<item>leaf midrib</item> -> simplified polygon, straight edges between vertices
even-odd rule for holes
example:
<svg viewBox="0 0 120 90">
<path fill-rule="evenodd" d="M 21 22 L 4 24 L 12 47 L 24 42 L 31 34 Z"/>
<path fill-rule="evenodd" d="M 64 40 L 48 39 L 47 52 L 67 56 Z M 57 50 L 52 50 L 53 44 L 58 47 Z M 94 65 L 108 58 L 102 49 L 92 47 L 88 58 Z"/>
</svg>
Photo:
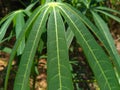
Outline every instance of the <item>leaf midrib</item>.
<svg viewBox="0 0 120 90">
<path fill-rule="evenodd" d="M 59 37 L 58 32 L 57 27 L 58 29 L 57 22 L 57 18 L 56 20 L 57 16 L 56 18 L 55 8 L 53 8 L 54 15 L 55 23 L 55 30 L 56 40 L 57 52 L 58 56 L 57 54 L 58 64 L 57 62 L 58 66 L 58 74 L 60 85 L 60 90 L 62 86 L 61 76 L 60 63 L 59 48 L 59 44 L 58 40 L 59 42 L 58 37 L 59 39 L 58 35 Z"/>
</svg>

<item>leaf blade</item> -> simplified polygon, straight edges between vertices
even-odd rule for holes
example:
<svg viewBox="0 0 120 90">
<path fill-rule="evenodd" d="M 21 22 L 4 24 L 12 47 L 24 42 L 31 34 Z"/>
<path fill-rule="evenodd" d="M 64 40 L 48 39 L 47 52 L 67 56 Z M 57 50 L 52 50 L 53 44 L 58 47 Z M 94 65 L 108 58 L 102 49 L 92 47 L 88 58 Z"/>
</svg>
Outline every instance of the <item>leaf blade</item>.
<svg viewBox="0 0 120 90">
<path fill-rule="evenodd" d="M 116 13 L 120 15 L 120 12 L 116 10 L 110 8 L 99 6 L 100 7 L 96 7 L 96 9 L 107 11 Z"/>
<path fill-rule="evenodd" d="M 75 36 L 77 39 L 79 43 L 82 47 L 86 56 L 91 67 L 94 73 L 99 85 L 102 90 L 113 90 L 111 89 L 115 90 L 120 89 L 119 86 L 116 76 L 111 63 L 110 62 L 108 58 L 100 46 L 98 45 L 93 37 L 88 30 L 81 21 L 78 16 L 76 12 L 76 14 L 73 13 L 72 7 L 70 11 L 70 9 L 71 8 L 65 5 L 64 4 L 64 8 L 63 5 L 59 7 L 61 9 L 63 16 L 66 20 L 70 26 L 73 31 Z M 101 83 L 102 82 L 104 83 Z"/>
<path fill-rule="evenodd" d="M 16 35 L 16 39 L 20 38 L 19 37 L 20 32 L 21 32 L 23 27 L 25 23 L 24 19 L 24 15 L 23 12 L 21 12 L 17 14 L 14 19 L 15 19 L 14 24 L 15 22 L 15 29 Z M 22 54 L 23 51 L 25 46 L 25 38 L 24 36 L 18 48 L 17 53 L 18 55 Z"/>
<path fill-rule="evenodd" d="M 107 16 L 111 18 L 120 23 L 120 18 L 116 16 L 113 15 L 101 10 L 94 10 L 96 11 L 106 15 Z"/>
<path fill-rule="evenodd" d="M 48 90 L 73 90 L 72 82 L 71 77 L 72 76 L 70 72 L 70 70 L 68 58 L 68 53 L 66 41 L 65 36 L 65 30 L 62 19 L 58 11 L 54 8 L 50 15 L 48 22 L 48 41 L 47 45 L 48 57 L 48 65 L 47 63 L 48 69 L 47 73 L 48 77 Z"/>
<path fill-rule="evenodd" d="M 66 32 L 67 45 L 68 47 L 69 48 L 72 41 L 74 37 L 74 34 L 70 28 L 69 26 L 68 29 Z"/>
<path fill-rule="evenodd" d="M 38 17 L 36 21 L 34 26 L 33 27 L 31 31 L 27 42 L 25 48 L 23 55 L 22 55 L 20 64 L 17 75 L 15 80 L 14 89 L 15 90 L 24 90 L 28 87 L 27 86 L 29 79 L 29 77 L 31 69 L 32 64 L 34 57 L 37 47 L 39 41 L 42 33 L 44 31 L 46 20 L 47 22 L 48 11 L 49 7 L 47 8 L 46 9 L 46 10 L 42 12 L 41 13 Z"/>
<path fill-rule="evenodd" d="M 107 41 L 108 45 L 109 43 L 108 49 L 109 53 L 113 58 L 113 62 L 114 62 L 116 66 L 118 71 L 120 72 L 120 68 L 119 70 L 120 66 L 120 57 L 117 51 L 115 46 L 114 41 L 110 33 L 107 25 L 104 21 L 97 13 L 93 12 L 92 12 L 94 20 L 95 20 L 96 26 L 98 26 L 98 27 L 103 34 L 103 35 Z M 120 74 L 120 73 L 119 72 L 119 74 Z"/>
<path fill-rule="evenodd" d="M 14 16 L 12 16 L 8 18 L 1 27 L 0 30 L 0 42 L 1 44 L 2 40 L 4 37 L 8 27 L 9 27 L 10 24 Z"/>
<path fill-rule="evenodd" d="M 5 79 L 4 89 L 7 90 L 7 88 L 8 80 L 11 68 L 11 65 L 16 53 L 17 49 L 18 48 L 21 41 L 24 36 L 25 36 L 26 32 L 28 32 L 29 31 L 31 26 L 38 15 L 42 9 L 42 7 L 38 7 L 33 13 L 30 17 L 29 20 L 28 20 L 23 28 L 23 29 L 20 34 L 19 36 L 21 37 L 16 41 L 16 42 L 13 48 L 9 61 L 8 65 L 7 72 Z"/>
</svg>

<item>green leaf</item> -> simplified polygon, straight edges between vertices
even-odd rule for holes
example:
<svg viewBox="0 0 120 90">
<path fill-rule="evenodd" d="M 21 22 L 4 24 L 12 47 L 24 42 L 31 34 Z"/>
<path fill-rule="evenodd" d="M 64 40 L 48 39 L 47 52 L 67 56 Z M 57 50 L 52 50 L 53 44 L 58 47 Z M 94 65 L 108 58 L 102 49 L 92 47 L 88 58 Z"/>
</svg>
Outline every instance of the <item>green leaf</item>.
<svg viewBox="0 0 120 90">
<path fill-rule="evenodd" d="M 7 30 L 13 19 L 16 15 L 18 13 L 24 11 L 22 10 L 18 10 L 16 11 L 15 11 L 9 14 L 0 21 L 0 27 L 1 25 L 0 32 L 0 43 L 1 43 L 5 40 L 1 41 L 4 37 Z"/>
<path fill-rule="evenodd" d="M 58 7 L 62 10 L 61 11 L 63 16 L 68 23 L 71 29 L 74 33 L 75 37 L 77 38 L 77 40 L 83 49 L 87 59 L 94 73 L 98 83 L 101 89 L 102 90 L 119 90 L 120 88 L 120 86 L 117 79 L 112 65 L 109 59 L 101 47 L 97 43 L 94 38 L 86 27 L 81 21 L 79 18 L 77 13 L 72 10 L 72 8 L 71 8 L 66 5 L 60 4 L 62 5 Z"/>
<path fill-rule="evenodd" d="M 97 9 L 106 11 L 113 12 L 120 15 L 120 12 L 116 10 L 109 8 L 100 6 L 95 8 Z"/>
<path fill-rule="evenodd" d="M 40 39 L 38 47 L 38 52 L 41 53 L 44 47 L 44 43 L 42 39 Z"/>
<path fill-rule="evenodd" d="M 100 30 L 94 25 L 92 24 L 94 23 L 89 22 L 91 21 L 84 16 L 86 15 L 84 15 L 80 12 L 71 7 L 73 9 L 70 11 L 73 11 L 71 12 L 75 14 L 73 15 L 77 15 L 82 22 L 92 31 L 97 38 L 101 41 L 108 53 L 110 53 L 109 49 L 110 50 L 111 50 L 111 46 L 110 48 L 111 44 L 109 44 L 109 43 Z M 117 57 L 118 60 L 118 56 L 114 56 L 116 57 Z M 116 53 L 116 52 L 117 51 L 113 52 Z M 110 55 L 113 56 L 113 54 Z M 114 57 L 112 58 L 116 59 Z M 116 55 L 118 55 L 117 53 Z M 69 9 L 70 9 L 70 8 L 69 7 Z M 77 13 L 78 14 L 76 14 L 76 13 Z M 114 44 L 114 43 L 113 42 L 113 44 Z M 114 53 L 114 55 L 115 55 L 115 54 Z"/>
<path fill-rule="evenodd" d="M 2 51 L 10 54 L 12 50 L 12 49 L 8 47 L 4 47 L 4 49 Z"/>
<path fill-rule="evenodd" d="M 24 11 L 24 13 L 28 15 L 29 17 L 32 13 L 31 10 L 35 5 L 38 1 L 37 1 L 33 3 L 28 6 Z"/>
<path fill-rule="evenodd" d="M 43 9 L 43 13 L 42 11 L 36 20 L 34 25 L 32 29 L 28 38 L 28 40 L 26 44 L 24 52 L 21 58 L 21 59 L 18 71 L 15 79 L 14 90 L 26 90 L 29 80 L 30 73 L 33 61 L 36 51 L 38 44 L 39 41 L 42 33 L 43 32 L 46 25 L 47 18 L 48 14 L 49 7 L 47 7 L 47 9 L 46 7 L 44 11 Z"/>
<path fill-rule="evenodd" d="M 71 7 L 73 10 L 71 10 L 73 13 L 77 15 L 81 21 L 85 23 L 84 24 L 97 36 L 98 39 L 102 42 L 105 48 L 105 47 L 109 54 L 110 52 L 113 52 L 113 51 L 109 51 L 109 50 L 112 50 L 112 48 L 111 48 L 111 44 L 109 43 L 105 36 L 105 38 L 103 33 L 99 30 L 100 28 L 99 29 L 95 27 L 95 25 L 92 24 L 89 19 L 89 20 L 85 17 L 85 15 L 82 14 L 83 14 Z M 114 53 L 116 53 L 116 56 L 115 57 L 117 58 L 117 61 L 119 59 L 118 53 L 116 51 Z M 113 56 L 113 58 L 115 59 L 112 53 L 111 53 L 111 56 Z M 112 43 L 112 45 L 115 43 L 113 41 L 111 42 Z M 76 13 L 74 13 L 75 11 Z M 77 14 L 79 14 L 79 15 L 77 15 Z M 76 14 L 76 13 L 78 13 Z M 103 27 L 104 28 L 104 27 Z M 114 48 L 115 49 L 115 48 Z M 115 54 L 114 55 L 115 55 Z"/>
<path fill-rule="evenodd" d="M 81 0 L 86 7 L 87 8 L 89 8 L 91 1 L 89 0 Z"/>
<path fill-rule="evenodd" d="M 62 0 L 55 0 L 58 2 L 62 2 Z"/>
<path fill-rule="evenodd" d="M 46 7 L 41 7 L 41 6 L 37 8 L 30 17 L 24 26 L 19 36 L 19 37 L 14 46 L 10 57 L 7 69 L 6 78 L 5 79 L 4 90 L 8 90 L 7 89 L 8 80 L 11 68 L 12 62 L 13 61 L 17 50 L 20 44 L 20 43 L 27 32 L 31 30 L 30 26 L 31 27 L 33 25 L 36 18 L 39 14 L 43 8 L 44 8 Z"/>
<path fill-rule="evenodd" d="M 108 27 L 104 20 L 96 13 L 94 12 L 92 12 L 94 20 L 96 24 L 96 25 L 99 29 L 107 41 L 108 44 L 110 44 L 106 47 L 108 52 L 109 52 L 109 53 L 113 58 L 113 63 L 114 61 L 116 68 L 117 66 L 117 69 L 119 72 L 120 75 L 120 57 L 116 49 L 115 44 L 110 32 Z"/>
<path fill-rule="evenodd" d="M 74 34 L 70 28 L 70 26 L 66 32 L 67 45 L 68 49 L 69 48 L 74 36 Z"/>
<path fill-rule="evenodd" d="M 24 19 L 24 15 L 23 12 L 21 12 L 17 14 L 16 15 L 14 19 L 16 19 L 14 21 L 15 25 L 16 39 L 20 38 L 19 37 L 20 32 L 21 32 L 23 27 L 25 23 Z M 24 36 L 21 42 L 17 51 L 18 56 L 19 55 L 22 54 L 23 51 L 25 46 L 25 38 Z"/>
<path fill-rule="evenodd" d="M 45 4 L 46 0 L 41 0 L 40 3 L 41 1 L 41 5 Z"/>
<path fill-rule="evenodd" d="M 111 18 L 115 20 L 120 23 L 120 18 L 116 16 L 106 12 L 101 10 L 94 10 L 96 11 L 106 15 Z"/>
<path fill-rule="evenodd" d="M 13 31 L 11 31 L 9 36 L 5 37 L 7 38 L 2 39 L 1 43 L 6 42 L 4 41 L 9 41 L 13 36 L 14 38 Z"/>
<path fill-rule="evenodd" d="M 55 0 L 46 0 L 46 4 L 47 3 L 54 1 Z"/>
<path fill-rule="evenodd" d="M 53 10 L 50 14 L 50 16 L 48 22 L 48 29 L 47 33 L 48 35 L 47 52 L 48 56 L 47 65 L 47 75 L 48 75 L 47 77 L 48 85 L 47 89 L 50 90 L 73 90 L 72 79 L 71 81 L 72 76 L 70 70 L 69 62 L 68 53 L 67 45 L 65 35 L 65 29 L 64 24 L 58 10 L 54 7 L 53 6 Z"/>
<path fill-rule="evenodd" d="M 14 11 L 10 13 L 1 19 L 0 24 L 1 26 L 3 22 L 4 22 L 9 18 L 13 16 L 14 16 L 14 15 L 16 11 Z"/>
<path fill-rule="evenodd" d="M 74 8 L 67 4 L 69 7 L 68 8 L 71 9 L 71 12 L 73 13 L 79 17 L 79 19 L 93 32 L 94 35 L 105 45 L 105 47 L 108 47 L 108 45 L 109 45 L 106 40 L 105 37 L 102 36 L 102 33 L 99 30 L 86 16 Z M 69 7 L 70 7 L 70 8 Z M 72 9 L 71 8 L 72 8 Z"/>
<path fill-rule="evenodd" d="M 1 42 L 1 41 L 4 37 L 7 30 L 14 16 L 10 16 L 3 24 L 2 26 L 1 24 L 0 33 L 0 44 Z"/>
<path fill-rule="evenodd" d="M 25 10 L 26 11 L 30 11 L 38 1 L 39 0 L 35 1 L 35 2 L 30 4 Z"/>
</svg>

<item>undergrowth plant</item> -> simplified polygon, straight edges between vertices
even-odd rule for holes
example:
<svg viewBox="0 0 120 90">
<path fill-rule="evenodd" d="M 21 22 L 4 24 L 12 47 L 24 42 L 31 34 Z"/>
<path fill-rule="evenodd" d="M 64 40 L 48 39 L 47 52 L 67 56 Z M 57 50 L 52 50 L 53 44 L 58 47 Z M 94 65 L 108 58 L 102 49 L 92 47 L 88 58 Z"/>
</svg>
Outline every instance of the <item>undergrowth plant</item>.
<svg viewBox="0 0 120 90">
<path fill-rule="evenodd" d="M 75 37 L 77 41 L 82 48 L 89 64 L 94 74 L 98 84 L 101 90 L 120 90 L 119 78 L 120 74 L 120 57 L 118 53 L 114 44 L 114 42 L 109 30 L 107 23 L 106 23 L 101 15 L 105 15 L 119 22 L 120 22 L 120 18 L 110 13 L 114 13 L 120 15 L 118 11 L 105 7 L 99 5 L 99 0 L 82 0 L 78 0 L 79 4 L 78 8 L 79 7 L 84 6 L 84 8 L 82 8 L 76 9 L 76 8 L 72 6 L 72 4 L 74 0 L 72 0 L 71 6 L 69 3 L 65 3 L 64 0 L 47 0 L 44 2 L 42 2 L 42 5 L 38 6 L 31 14 L 30 9 L 21 10 L 13 12 L 1 20 L 0 23 L 1 28 L 0 29 L 0 42 L 5 39 L 3 39 L 5 34 L 8 27 L 13 20 L 16 32 L 16 37 L 17 39 L 12 51 L 11 54 L 9 62 L 5 81 L 5 85 L 4 90 L 6 90 L 12 62 L 17 52 L 18 55 L 22 55 L 20 61 L 19 67 L 15 79 L 14 86 L 14 90 L 29 90 L 29 77 L 31 72 L 31 68 L 34 61 L 34 57 L 36 53 L 36 51 L 38 47 L 41 42 L 41 37 L 46 31 L 47 35 L 47 42 L 46 40 L 47 46 L 47 82 L 48 84 L 47 89 L 50 90 L 74 90 L 72 79 L 72 74 L 70 69 L 69 60 L 69 52 L 68 54 L 69 47 L 73 38 L 74 37 Z M 25 14 L 25 13 L 28 13 L 29 19 L 25 22 L 24 18 Z M 96 38 L 103 44 L 102 48 L 96 39 Z M 40 49 L 43 50 L 42 46 Z"/>
</svg>

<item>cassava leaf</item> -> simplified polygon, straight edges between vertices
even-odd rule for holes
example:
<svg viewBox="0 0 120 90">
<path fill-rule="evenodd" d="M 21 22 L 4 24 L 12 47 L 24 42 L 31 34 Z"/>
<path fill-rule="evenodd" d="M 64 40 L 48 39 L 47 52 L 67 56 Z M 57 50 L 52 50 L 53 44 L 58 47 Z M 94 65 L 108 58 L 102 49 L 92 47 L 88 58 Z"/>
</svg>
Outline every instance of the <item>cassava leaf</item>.
<svg viewBox="0 0 120 90">
<path fill-rule="evenodd" d="M 74 12 L 78 13 L 76 14 L 77 15 L 81 21 L 82 20 L 82 22 L 84 22 L 85 24 L 97 37 L 102 42 L 106 50 L 107 50 L 107 52 L 113 57 L 113 60 L 115 60 L 114 62 L 116 62 L 116 60 L 119 61 L 119 56 L 118 53 L 116 51 L 113 40 L 111 39 L 112 41 L 110 42 L 110 39 L 108 43 L 108 39 L 106 39 L 106 37 L 108 35 L 104 36 L 104 34 L 99 30 L 100 28 L 99 29 L 95 27 L 85 16 L 86 16 L 81 13 L 73 8 L 71 7 L 74 10 L 73 13 L 75 14 Z M 107 34 L 110 34 L 110 32 L 108 31 L 107 32 L 104 30 L 104 32 L 106 32 Z M 119 71 L 119 63 L 118 64 L 116 63 L 117 66 L 118 67 L 118 71 Z M 101 26 L 102 28 L 105 28 Z M 78 16 L 77 14 L 79 14 Z M 111 45 L 113 46 L 111 47 Z M 72 10 L 71 10 L 72 11 Z M 92 10 L 91 10 L 92 11 Z M 102 23 L 101 23 L 102 24 Z M 107 32 L 108 32 L 108 33 Z M 109 35 L 110 36 L 110 35 Z M 113 47 L 114 47 L 114 48 Z M 114 54 L 113 54 L 114 53 Z M 115 56 L 116 55 L 116 56 Z M 116 58 L 115 58 L 116 57 Z"/>
<path fill-rule="evenodd" d="M 108 50 L 110 54 L 113 58 L 113 63 L 114 61 L 116 68 L 117 66 L 117 69 L 119 72 L 120 75 L 120 57 L 116 49 L 115 44 L 110 32 L 108 27 L 104 20 L 96 13 L 94 12 L 92 12 L 94 20 L 96 24 L 96 25 L 99 29 L 103 35 L 106 39 L 109 45 L 108 47 L 111 47 L 107 49 L 110 49 Z"/>
<path fill-rule="evenodd" d="M 107 16 L 111 18 L 120 23 L 120 18 L 116 16 L 106 12 L 101 10 L 94 10 L 96 11 L 106 15 Z"/>
<path fill-rule="evenodd" d="M 102 42 L 107 51 L 114 58 L 114 61 L 115 59 L 119 61 L 118 59 L 119 59 L 119 56 L 114 47 L 114 50 L 112 50 L 113 48 L 110 46 L 113 45 L 114 43 L 112 40 L 111 44 L 108 42 L 108 40 L 106 39 L 106 37 L 104 37 L 104 34 L 102 34 L 102 32 L 99 30 L 100 28 L 99 29 L 95 27 L 95 25 L 94 25 L 90 22 L 90 20 L 87 19 L 85 16 L 86 16 L 79 12 L 80 12 L 70 6 L 74 10 L 70 10 L 79 17 L 80 20 L 82 20 L 82 22 L 84 22 L 84 24 L 97 36 L 98 39 Z M 112 52 L 114 53 L 114 55 L 111 53 Z M 117 64 L 117 66 L 120 66 Z M 114 55 L 116 55 L 115 57 Z M 115 52 L 112 51 L 115 51 Z M 76 13 L 78 13 L 76 14 Z M 92 10 L 91 10 L 92 11 Z M 74 13 L 75 12 L 75 13 Z M 78 15 L 77 14 L 78 14 Z M 104 28 L 104 27 L 103 27 Z M 110 40 L 109 40 L 110 41 Z M 116 54 L 115 54 L 116 53 Z M 116 58 L 115 58 L 116 57 Z"/>
<path fill-rule="evenodd" d="M 68 49 L 69 48 L 74 36 L 74 34 L 70 28 L 70 26 L 66 32 L 67 45 Z"/>
<path fill-rule="evenodd" d="M 46 9 L 42 11 L 36 20 L 34 25 L 32 29 L 28 38 L 28 41 L 26 43 L 25 49 L 23 54 L 22 55 L 18 71 L 15 79 L 14 90 L 26 90 L 27 88 L 28 83 L 31 69 L 33 61 L 35 54 L 38 44 L 39 41 L 42 33 L 44 30 L 46 24 L 47 18 L 49 11 L 48 12 L 49 8 L 48 6 Z"/>
<path fill-rule="evenodd" d="M 5 22 L 8 18 L 9 18 L 13 16 L 14 16 L 14 15 L 16 11 L 14 11 L 10 13 L 4 17 L 0 20 L 0 27 L 4 21 Z"/>
<path fill-rule="evenodd" d="M 19 10 L 15 11 L 9 14 L 0 21 L 0 43 L 4 41 L 1 41 L 4 37 L 7 30 L 13 19 L 16 15 L 18 13 L 24 11 L 22 10 Z"/>
<path fill-rule="evenodd" d="M 34 21 L 44 7 L 41 7 L 41 6 L 37 8 L 30 17 L 24 26 L 19 36 L 19 37 L 14 46 L 9 60 L 7 71 L 6 78 L 5 79 L 4 90 L 8 90 L 7 89 L 8 80 L 11 68 L 12 62 L 15 56 L 17 50 L 20 44 L 20 43 L 27 32 L 31 30 L 31 28 L 30 28 L 33 24 Z"/>
<path fill-rule="evenodd" d="M 116 10 L 109 8 L 101 6 L 95 8 L 101 10 L 112 12 L 113 12 L 120 15 L 120 12 Z"/>
<path fill-rule="evenodd" d="M 77 40 L 83 49 L 87 59 L 94 73 L 98 83 L 101 89 L 102 90 L 119 90 L 120 88 L 120 86 L 117 79 L 112 65 L 109 59 L 103 50 L 97 43 L 89 31 L 81 21 L 78 16 L 76 12 L 74 12 L 74 10 L 66 5 L 60 4 L 62 5 L 58 7 L 61 9 L 61 12 L 63 16 L 68 23 L 71 29 L 74 33 L 74 34 L 77 39 Z"/>
<path fill-rule="evenodd" d="M 32 13 L 31 10 L 35 5 L 38 1 L 38 0 L 37 1 L 29 5 L 24 11 L 24 13 L 28 15 L 29 17 Z"/>
<path fill-rule="evenodd" d="M 66 40 L 65 35 L 65 29 L 64 24 L 62 20 L 62 18 L 59 13 L 57 9 L 54 6 L 53 9 L 51 13 L 50 12 L 50 16 L 48 22 L 48 30 L 47 32 L 48 36 L 47 40 L 48 38 L 47 49 L 48 58 L 47 67 L 47 75 L 48 85 L 47 89 L 50 90 L 73 90 L 73 87 L 71 78 L 72 76 L 70 72 L 69 60 L 68 56 L 68 52 Z"/>
<path fill-rule="evenodd" d="M 68 9 L 70 6 L 71 12 L 72 12 L 79 17 L 80 20 L 88 27 L 99 40 L 104 44 L 105 48 L 107 48 L 109 44 L 108 44 L 106 39 L 104 39 L 106 38 L 102 36 L 102 34 L 96 26 L 83 14 L 74 8 L 67 4 L 69 6 Z M 71 8 L 72 8 L 72 9 L 71 10 Z M 108 50 L 109 50 L 109 49 L 108 48 Z"/>
<path fill-rule="evenodd" d="M 8 28 L 14 16 L 9 17 L 6 21 L 5 21 L 3 25 L 1 25 L 0 30 L 0 44 L 2 40 L 3 39 Z"/>
<path fill-rule="evenodd" d="M 16 39 L 20 38 L 19 37 L 20 32 L 21 32 L 23 27 L 25 23 L 24 19 L 24 15 L 23 12 L 21 12 L 17 14 L 16 15 L 14 19 L 15 29 L 16 35 Z M 17 53 L 18 55 L 22 54 L 23 51 L 25 46 L 25 38 L 24 36 L 21 42 L 17 51 Z"/>
</svg>

